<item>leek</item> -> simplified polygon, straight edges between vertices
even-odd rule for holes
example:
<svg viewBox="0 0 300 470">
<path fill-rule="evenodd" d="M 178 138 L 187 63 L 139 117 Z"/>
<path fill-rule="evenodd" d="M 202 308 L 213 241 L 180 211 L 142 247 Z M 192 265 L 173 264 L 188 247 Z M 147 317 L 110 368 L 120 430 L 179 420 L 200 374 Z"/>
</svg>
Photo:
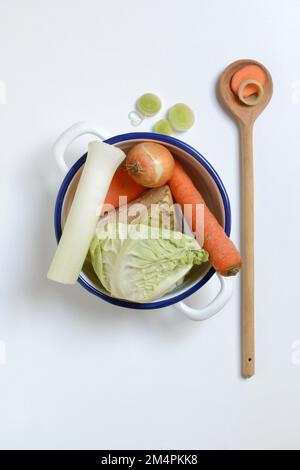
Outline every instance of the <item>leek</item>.
<svg viewBox="0 0 300 470">
<path fill-rule="evenodd" d="M 61 237 L 47 276 L 51 280 L 66 284 L 74 284 L 77 280 L 88 252 L 89 247 L 94 234 L 101 210 L 103 204 L 112 178 L 117 168 L 124 159 L 125 155 L 121 149 L 104 143 L 100 141 L 89 142 L 87 158 Z"/>
</svg>

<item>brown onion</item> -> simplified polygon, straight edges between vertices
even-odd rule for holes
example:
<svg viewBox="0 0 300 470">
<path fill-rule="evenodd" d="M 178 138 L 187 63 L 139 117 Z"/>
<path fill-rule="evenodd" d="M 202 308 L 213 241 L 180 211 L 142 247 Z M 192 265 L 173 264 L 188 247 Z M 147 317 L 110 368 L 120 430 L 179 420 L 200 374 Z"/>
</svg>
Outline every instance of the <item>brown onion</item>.
<svg viewBox="0 0 300 470">
<path fill-rule="evenodd" d="M 126 167 L 128 172 L 133 179 L 135 181 L 145 187 L 153 188 L 162 186 L 171 178 L 174 168 L 174 159 L 170 151 L 164 146 L 160 144 L 152 142 L 142 142 L 132 147 L 128 153 L 126 159 Z"/>
</svg>

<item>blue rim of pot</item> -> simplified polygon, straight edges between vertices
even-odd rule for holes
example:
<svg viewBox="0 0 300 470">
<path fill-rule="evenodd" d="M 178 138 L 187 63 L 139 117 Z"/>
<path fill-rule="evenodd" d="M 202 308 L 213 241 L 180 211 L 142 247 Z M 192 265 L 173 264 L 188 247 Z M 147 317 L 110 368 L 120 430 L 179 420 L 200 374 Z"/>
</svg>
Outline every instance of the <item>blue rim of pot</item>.
<svg viewBox="0 0 300 470">
<path fill-rule="evenodd" d="M 210 163 L 195 149 L 186 143 L 176 138 L 160 134 L 148 132 L 136 132 L 118 135 L 105 140 L 104 142 L 112 145 L 127 141 L 136 139 L 143 140 L 154 140 L 173 145 L 186 152 L 194 158 L 206 169 L 213 179 L 219 190 L 223 201 L 225 217 L 225 232 L 230 237 L 231 225 L 231 210 L 228 195 L 220 177 Z M 166 307 L 181 301 L 194 293 L 202 287 L 215 274 L 215 269 L 211 267 L 204 277 L 200 279 L 197 283 L 183 292 L 170 298 L 147 303 L 136 303 L 113 298 L 92 286 L 81 274 L 78 279 L 79 284 L 91 293 L 114 305 L 127 308 L 140 309 L 156 309 Z M 55 207 L 54 222 L 56 238 L 58 243 L 62 233 L 61 220 L 62 209 L 65 196 L 68 188 L 74 176 L 86 160 L 87 154 L 85 154 L 75 162 L 66 175 L 62 183 L 58 193 Z"/>
</svg>

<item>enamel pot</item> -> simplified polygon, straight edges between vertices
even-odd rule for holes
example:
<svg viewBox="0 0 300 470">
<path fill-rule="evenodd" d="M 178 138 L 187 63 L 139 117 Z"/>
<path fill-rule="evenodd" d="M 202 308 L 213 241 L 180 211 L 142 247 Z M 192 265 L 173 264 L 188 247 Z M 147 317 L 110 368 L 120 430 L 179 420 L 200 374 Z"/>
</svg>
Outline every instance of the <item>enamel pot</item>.
<svg viewBox="0 0 300 470">
<path fill-rule="evenodd" d="M 79 158 L 69 169 L 65 162 L 65 152 L 68 146 L 77 138 L 85 134 L 93 135 L 109 144 L 117 146 L 126 152 L 132 145 L 142 141 L 149 141 L 158 142 L 169 148 L 172 153 L 182 164 L 203 196 L 208 206 L 223 226 L 226 233 L 230 236 L 231 222 L 231 214 L 228 196 L 220 177 L 210 163 L 198 151 L 179 139 L 155 133 L 141 132 L 128 133 L 107 138 L 99 127 L 93 123 L 85 121 L 76 123 L 64 132 L 58 139 L 54 145 L 53 152 L 56 161 L 65 176 L 58 193 L 55 208 L 55 233 L 58 241 L 62 232 L 62 223 L 65 209 L 68 204 L 68 198 L 75 189 L 78 182 L 80 170 L 86 159 L 86 154 Z M 113 298 L 97 283 L 93 277 L 82 271 L 78 279 L 79 284 L 90 293 L 102 300 L 121 307 L 136 309 L 157 309 L 173 305 L 192 320 L 204 320 L 211 317 L 221 310 L 230 299 L 232 294 L 233 282 L 232 278 L 225 278 L 216 273 L 210 263 L 206 263 L 194 269 L 192 275 L 188 275 L 182 285 L 172 292 L 157 300 L 147 303 L 135 303 Z M 220 288 L 216 293 L 215 298 L 207 305 L 201 308 L 193 308 L 186 304 L 185 299 L 201 289 L 213 276 L 218 276 L 220 283 Z"/>
</svg>

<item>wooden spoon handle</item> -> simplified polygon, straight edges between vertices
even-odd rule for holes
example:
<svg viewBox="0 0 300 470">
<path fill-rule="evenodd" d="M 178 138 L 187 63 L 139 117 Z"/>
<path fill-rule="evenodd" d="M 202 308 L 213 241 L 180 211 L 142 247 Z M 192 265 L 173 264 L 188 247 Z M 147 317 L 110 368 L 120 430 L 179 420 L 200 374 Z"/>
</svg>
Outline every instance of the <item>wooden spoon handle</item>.
<svg viewBox="0 0 300 470">
<path fill-rule="evenodd" d="M 243 257 L 242 280 L 242 373 L 244 377 L 249 377 L 253 376 L 255 372 L 254 339 L 254 189 L 253 166 L 253 138 L 252 133 L 254 125 L 250 123 L 246 124 L 241 123 L 239 128 L 240 132 L 241 158 L 241 173 L 242 227 L 242 251 Z"/>
</svg>

